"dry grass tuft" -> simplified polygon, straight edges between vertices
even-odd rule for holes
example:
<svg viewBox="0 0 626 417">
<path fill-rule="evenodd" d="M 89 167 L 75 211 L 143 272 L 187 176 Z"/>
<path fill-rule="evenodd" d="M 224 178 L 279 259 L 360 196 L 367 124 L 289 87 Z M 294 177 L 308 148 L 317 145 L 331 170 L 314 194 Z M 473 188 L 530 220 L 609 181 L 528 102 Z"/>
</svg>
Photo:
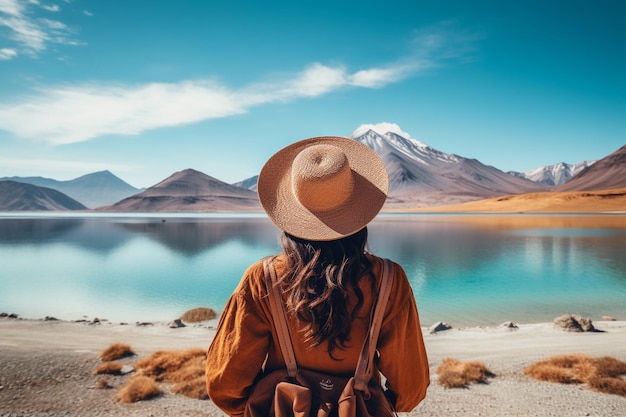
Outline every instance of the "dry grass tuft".
<svg viewBox="0 0 626 417">
<path fill-rule="evenodd" d="M 203 307 L 199 307 L 186 311 L 180 318 L 183 322 L 194 323 L 210 320 L 217 318 L 217 312 L 211 308 Z"/>
<path fill-rule="evenodd" d="M 173 372 L 169 375 L 168 379 L 175 384 L 171 391 L 196 399 L 205 400 L 209 398 L 206 388 L 205 369 L 205 364 L 206 360 L 205 355 L 200 356 L 196 356 L 186 362 L 184 366 Z"/>
<path fill-rule="evenodd" d="M 161 382 L 173 384 L 172 392 L 184 395 L 191 398 L 204 400 L 208 398 L 205 379 L 206 350 L 202 348 L 194 348 L 182 351 L 158 351 L 145 358 L 138 361 L 134 367 L 137 375 L 130 379 L 126 385 L 117 393 L 116 398 L 119 402 L 130 403 L 151 398 L 160 394 L 158 383 Z M 127 356 L 133 354 L 128 345 L 116 344 L 111 346 L 101 353 L 100 358 L 107 358 L 119 355 Z M 124 365 L 109 361 L 102 364 L 95 370 L 93 374 L 105 374 L 120 375 Z M 110 388 L 107 380 L 103 378 L 97 382 L 99 388 Z"/>
<path fill-rule="evenodd" d="M 464 362 L 451 358 L 444 358 L 441 365 L 436 370 L 439 384 L 446 388 L 463 388 L 472 383 L 488 383 L 487 378 L 496 376 L 486 366 L 484 363 L 476 361 Z"/>
<path fill-rule="evenodd" d="M 98 366 L 94 372 L 94 374 L 104 374 L 117 375 L 121 374 L 121 369 L 122 371 L 123 366 L 121 363 L 117 362 L 105 362 Z"/>
<path fill-rule="evenodd" d="M 138 362 L 135 367 L 138 372 L 142 375 L 151 377 L 158 381 L 170 383 L 174 383 L 173 391 L 196 399 L 208 399 L 208 395 L 206 392 L 205 371 L 206 351 L 201 348 L 195 348 L 183 351 L 159 351 L 154 353 L 150 356 Z"/>
<path fill-rule="evenodd" d="M 144 375 L 153 377 L 158 381 L 172 382 L 170 377 L 186 365 L 185 364 L 196 357 L 206 357 L 206 351 L 201 348 L 193 348 L 183 351 L 157 351 L 148 357 L 141 360 L 136 363 L 135 367 L 137 371 Z"/>
<path fill-rule="evenodd" d="M 621 378 L 613 377 L 604 377 L 596 376 L 591 378 L 587 381 L 589 388 L 595 391 L 610 394 L 618 395 L 626 397 L 626 380 Z"/>
<path fill-rule="evenodd" d="M 624 362 L 612 357 L 601 357 L 594 360 L 594 364 L 597 370 L 597 374 L 600 375 L 610 377 L 620 377 L 626 374 L 626 362 Z"/>
<path fill-rule="evenodd" d="M 112 361 L 124 358 L 135 354 L 132 350 L 130 345 L 125 344 L 121 343 L 114 343 L 105 349 L 100 353 L 100 357 L 103 362 Z"/>
<path fill-rule="evenodd" d="M 146 400 L 157 396 L 161 394 L 161 392 L 155 380 L 147 376 L 141 375 L 137 375 L 130 379 L 127 384 L 123 386 L 121 390 L 116 394 L 115 399 L 120 402 L 125 403 L 133 403 L 139 401 Z"/>
<path fill-rule="evenodd" d="M 108 389 L 112 388 L 110 384 L 109 385 L 109 380 L 106 378 L 100 378 L 97 382 L 97 383 L 96 387 L 99 389 Z"/>
<path fill-rule="evenodd" d="M 626 374 L 626 362 L 610 357 L 593 358 L 583 354 L 571 354 L 569 355 L 559 355 L 535 363 L 524 369 L 524 373 L 538 380 L 551 382 L 566 383 L 586 383 L 592 390 L 605 393 L 626 396 L 626 380 L 621 378 Z"/>
</svg>

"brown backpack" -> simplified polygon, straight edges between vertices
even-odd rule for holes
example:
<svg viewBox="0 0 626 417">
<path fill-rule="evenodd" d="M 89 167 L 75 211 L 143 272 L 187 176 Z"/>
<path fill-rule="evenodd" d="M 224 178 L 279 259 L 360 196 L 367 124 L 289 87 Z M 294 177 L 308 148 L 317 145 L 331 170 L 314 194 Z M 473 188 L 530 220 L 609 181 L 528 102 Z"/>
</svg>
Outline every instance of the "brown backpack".
<svg viewBox="0 0 626 417">
<path fill-rule="evenodd" d="M 381 385 L 371 378 L 375 368 L 374 361 L 377 340 L 393 280 L 392 263 L 385 258 L 378 300 L 373 308 L 369 331 L 363 346 L 354 376 L 350 377 L 334 375 L 297 367 L 281 296 L 277 287 L 277 278 L 271 259 L 264 262 L 266 284 L 268 289 L 271 312 L 278 337 L 277 343 L 281 350 L 287 368 L 274 371 L 262 377 L 256 383 L 247 402 L 244 417 L 388 417 L 397 416 Z"/>
</svg>

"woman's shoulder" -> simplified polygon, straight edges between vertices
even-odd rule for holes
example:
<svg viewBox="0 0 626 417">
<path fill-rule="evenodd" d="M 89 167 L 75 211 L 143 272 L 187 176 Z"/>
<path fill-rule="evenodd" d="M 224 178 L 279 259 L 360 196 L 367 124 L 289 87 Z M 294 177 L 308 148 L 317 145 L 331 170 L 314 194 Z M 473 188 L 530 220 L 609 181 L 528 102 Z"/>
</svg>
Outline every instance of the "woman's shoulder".
<svg viewBox="0 0 626 417">
<path fill-rule="evenodd" d="M 383 265 L 387 260 L 391 266 L 392 270 L 391 276 L 393 280 L 390 296 L 390 303 L 392 306 L 399 307 L 405 304 L 413 295 L 412 289 L 404 268 L 398 263 L 392 260 L 373 255 L 368 255 L 373 265 L 373 271 L 376 277 L 378 287 L 380 287 L 381 280 L 383 279 Z"/>
<path fill-rule="evenodd" d="M 286 261 L 283 255 L 271 255 L 263 258 L 249 265 L 245 271 L 237 288 L 235 291 L 240 294 L 249 294 L 256 298 L 259 297 L 264 297 L 267 293 L 265 281 L 265 263 L 268 262 L 274 267 L 278 274 L 280 274 L 284 268 Z"/>
</svg>

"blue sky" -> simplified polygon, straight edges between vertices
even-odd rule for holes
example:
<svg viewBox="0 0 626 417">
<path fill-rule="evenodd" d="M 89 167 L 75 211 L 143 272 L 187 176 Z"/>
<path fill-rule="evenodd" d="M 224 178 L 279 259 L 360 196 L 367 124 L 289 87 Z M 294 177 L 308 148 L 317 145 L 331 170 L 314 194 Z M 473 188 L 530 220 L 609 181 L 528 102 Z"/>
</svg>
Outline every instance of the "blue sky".
<svg viewBox="0 0 626 417">
<path fill-rule="evenodd" d="M 394 123 L 411 136 L 439 150 L 474 159 L 503 170 L 525 171 L 562 161 L 571 163 L 603 157 L 626 144 L 626 0 L 456 1 L 324 1 L 0 0 L 0 176 L 43 176 L 63 181 L 106 168 L 135 187 L 150 187 L 180 169 L 193 168 L 230 183 L 256 175 L 269 155 L 293 141 L 319 135 L 348 135 L 363 124 Z"/>
</svg>

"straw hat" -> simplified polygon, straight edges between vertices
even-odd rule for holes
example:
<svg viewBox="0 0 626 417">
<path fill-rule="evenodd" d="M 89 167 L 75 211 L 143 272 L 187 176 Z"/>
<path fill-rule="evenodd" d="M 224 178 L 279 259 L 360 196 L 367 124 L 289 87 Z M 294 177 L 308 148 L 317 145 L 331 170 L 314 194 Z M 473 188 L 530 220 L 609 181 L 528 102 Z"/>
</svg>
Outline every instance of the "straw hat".
<svg viewBox="0 0 626 417">
<path fill-rule="evenodd" d="M 378 214 L 386 199 L 388 188 L 388 175 L 382 160 L 371 148 L 353 139 L 328 136 L 307 139 L 294 143 L 277 152 L 266 162 L 259 175 L 257 188 L 261 204 L 270 218 L 281 230 L 300 238 L 317 241 L 335 240 L 352 234 L 362 229 Z"/>
</svg>

